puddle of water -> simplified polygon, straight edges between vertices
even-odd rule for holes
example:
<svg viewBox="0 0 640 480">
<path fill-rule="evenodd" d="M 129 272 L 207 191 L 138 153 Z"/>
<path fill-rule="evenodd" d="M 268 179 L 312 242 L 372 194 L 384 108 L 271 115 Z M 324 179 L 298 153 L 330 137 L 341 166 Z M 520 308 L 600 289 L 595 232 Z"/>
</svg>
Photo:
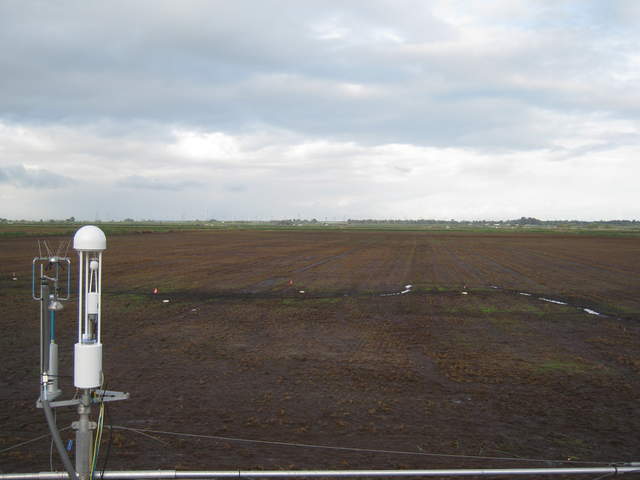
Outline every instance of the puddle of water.
<svg viewBox="0 0 640 480">
<path fill-rule="evenodd" d="M 568 305 L 568 303 L 556 300 L 546 298 L 542 297 L 539 297 L 539 300 L 545 301 L 551 303 L 562 305 Z"/>
<path fill-rule="evenodd" d="M 402 295 L 411 292 L 412 285 L 410 283 L 409 285 L 405 285 L 405 289 L 399 292 L 380 294 L 381 297 Z M 562 305 L 569 305 L 569 303 L 558 300 L 548 298 L 544 297 L 538 297 L 539 300 L 555 304 Z M 588 308 L 581 307 L 577 307 L 582 309 L 586 313 L 591 315 L 602 316 L 606 316 L 596 311 Z M 519 295 L 526 296 L 530 297 L 533 296 L 531 293 L 523 292 L 518 292 Z M 500 289 L 500 287 L 495 285 L 488 286 L 493 289 Z M 460 293 L 463 295 L 468 295 L 469 292 L 463 291 Z M 304 291 L 300 291 L 300 293 L 304 293 Z"/>
<path fill-rule="evenodd" d="M 388 293 L 384 294 L 380 294 L 380 296 L 393 296 L 405 294 L 411 292 L 412 285 L 406 285 L 404 290 L 403 290 L 400 292 Z"/>
<path fill-rule="evenodd" d="M 582 310 L 586 313 L 592 315 L 600 316 L 605 318 L 608 316 L 606 315 L 591 309 L 574 305 L 569 304 L 569 303 L 544 297 L 537 297 L 539 300 L 555 304 L 572 306 Z M 523 292 L 518 292 L 519 295 L 526 296 L 530 297 L 533 296 L 531 293 Z M 495 289 L 500 289 L 500 286 L 491 285 L 488 287 Z M 467 292 L 463 291 L 462 294 L 467 294 Z"/>
</svg>

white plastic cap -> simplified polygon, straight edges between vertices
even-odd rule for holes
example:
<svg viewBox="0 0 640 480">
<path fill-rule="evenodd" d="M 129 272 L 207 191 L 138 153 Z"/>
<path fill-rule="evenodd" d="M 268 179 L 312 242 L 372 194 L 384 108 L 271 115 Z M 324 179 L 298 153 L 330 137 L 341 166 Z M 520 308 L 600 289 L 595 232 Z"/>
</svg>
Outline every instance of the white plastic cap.
<svg viewBox="0 0 640 480">
<path fill-rule="evenodd" d="M 106 237 L 103 231 L 97 227 L 92 225 L 88 225 L 80 228 L 74 236 L 73 247 L 79 251 L 101 251 L 106 249 Z"/>
</svg>

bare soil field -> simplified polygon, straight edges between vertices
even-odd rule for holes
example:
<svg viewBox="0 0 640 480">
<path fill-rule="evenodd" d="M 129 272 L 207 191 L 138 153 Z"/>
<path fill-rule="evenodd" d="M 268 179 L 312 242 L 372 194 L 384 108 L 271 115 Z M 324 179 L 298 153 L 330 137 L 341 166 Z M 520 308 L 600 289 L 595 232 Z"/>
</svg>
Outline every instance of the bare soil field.
<svg viewBox="0 0 640 480">
<path fill-rule="evenodd" d="M 640 239 L 590 236 L 445 234 L 335 230 L 331 231 L 221 231 L 139 234 L 109 237 L 104 259 L 103 335 L 106 388 L 131 392 L 131 400 L 109 404 L 100 467 L 108 450 L 108 469 L 404 468 L 546 466 L 567 462 L 623 462 L 640 460 L 640 342 Z M 31 300 L 31 260 L 37 253 L 35 238 L 2 238 L 0 246 L 0 472 L 29 472 L 50 470 L 50 442 L 48 437 L 14 449 L 10 447 L 48 433 L 42 411 L 37 409 L 39 356 L 38 303 Z M 60 315 L 58 331 L 62 374 L 71 376 L 77 305 L 71 300 Z M 65 429 L 76 417 L 75 408 L 59 408 L 58 425 Z M 71 377 L 62 378 L 65 399 L 75 395 Z M 64 440 L 74 438 L 71 428 L 62 432 Z M 54 451 L 53 469 L 62 469 Z M 75 252 L 69 252 L 76 270 Z"/>
</svg>

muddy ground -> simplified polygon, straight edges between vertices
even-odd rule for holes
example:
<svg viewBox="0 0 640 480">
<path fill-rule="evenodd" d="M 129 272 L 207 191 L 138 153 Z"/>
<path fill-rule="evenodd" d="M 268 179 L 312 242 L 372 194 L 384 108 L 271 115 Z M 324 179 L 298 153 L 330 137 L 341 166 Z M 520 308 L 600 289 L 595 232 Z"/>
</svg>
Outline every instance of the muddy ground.
<svg viewBox="0 0 640 480">
<path fill-rule="evenodd" d="M 113 236 L 104 259 L 103 332 L 105 376 L 108 389 L 129 391 L 130 400 L 110 404 L 102 446 L 100 466 L 108 453 L 108 469 L 403 468 L 545 466 L 556 463 L 461 458 L 456 456 L 502 457 L 604 463 L 640 460 L 640 419 L 637 408 L 640 389 L 640 240 L 625 238 L 537 235 L 439 235 L 416 232 L 274 232 L 224 231 Z M 46 438 L 12 450 L 2 450 L 47 433 L 42 412 L 34 407 L 38 392 L 38 305 L 31 299 L 30 263 L 37 251 L 35 239 L 0 239 L 0 471 L 27 472 L 50 469 L 50 442 Z M 62 374 L 71 375 L 76 305 L 72 300 L 58 319 Z M 65 428 L 77 417 L 73 408 L 58 409 L 58 425 Z M 402 454 L 283 445 L 279 443 L 407 452 Z M 66 399 L 74 395 L 71 378 L 62 379 Z M 62 468 L 54 453 L 53 469 Z M 588 314 L 584 307 L 607 315 Z M 179 436 L 159 431 L 199 435 Z M 567 303 L 541 301 L 541 297 Z"/>
</svg>

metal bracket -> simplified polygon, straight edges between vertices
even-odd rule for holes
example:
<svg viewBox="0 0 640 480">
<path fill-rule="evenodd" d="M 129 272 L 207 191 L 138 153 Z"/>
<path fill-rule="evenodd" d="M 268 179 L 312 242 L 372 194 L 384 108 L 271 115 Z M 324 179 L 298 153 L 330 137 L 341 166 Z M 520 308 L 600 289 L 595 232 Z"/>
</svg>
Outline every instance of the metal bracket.
<svg viewBox="0 0 640 480">
<path fill-rule="evenodd" d="M 70 406 L 76 405 L 80 403 L 80 399 L 72 399 L 68 400 L 54 401 L 49 402 L 50 407 L 55 408 L 57 407 Z M 43 408 L 42 404 L 41 397 L 39 397 L 36 403 L 36 407 L 39 408 Z"/>
<path fill-rule="evenodd" d="M 91 398 L 91 403 L 100 403 L 105 402 L 125 400 L 130 398 L 130 394 L 127 392 L 121 392 L 105 390 L 95 390 L 94 394 Z M 52 408 L 60 407 L 77 405 L 81 403 L 80 397 L 75 399 L 55 401 L 48 402 Z M 42 405 L 41 398 L 38 398 L 36 405 L 37 408 L 43 408 Z"/>
<path fill-rule="evenodd" d="M 88 421 L 88 426 L 89 430 L 95 430 L 97 427 L 97 422 L 90 421 L 89 423 Z M 72 422 L 71 426 L 73 430 L 78 430 L 80 427 L 80 421 L 75 421 L 73 422 Z"/>
<path fill-rule="evenodd" d="M 96 389 L 92 398 L 92 403 L 99 403 L 104 402 L 125 400 L 130 398 L 130 394 L 127 392 L 122 392 Z"/>
<path fill-rule="evenodd" d="M 66 269 L 66 291 L 64 296 L 58 296 L 58 300 L 65 301 L 69 300 L 71 288 L 71 262 L 69 258 L 65 257 L 57 257 L 35 257 L 32 262 L 32 299 L 39 301 L 43 299 L 36 293 L 36 277 L 38 277 L 42 283 L 43 280 L 55 282 L 59 280 L 61 266 L 64 265 L 64 269 Z M 36 264 L 45 265 L 55 265 L 55 271 L 53 276 L 42 275 L 41 277 L 37 276 L 36 271 Z"/>
</svg>

